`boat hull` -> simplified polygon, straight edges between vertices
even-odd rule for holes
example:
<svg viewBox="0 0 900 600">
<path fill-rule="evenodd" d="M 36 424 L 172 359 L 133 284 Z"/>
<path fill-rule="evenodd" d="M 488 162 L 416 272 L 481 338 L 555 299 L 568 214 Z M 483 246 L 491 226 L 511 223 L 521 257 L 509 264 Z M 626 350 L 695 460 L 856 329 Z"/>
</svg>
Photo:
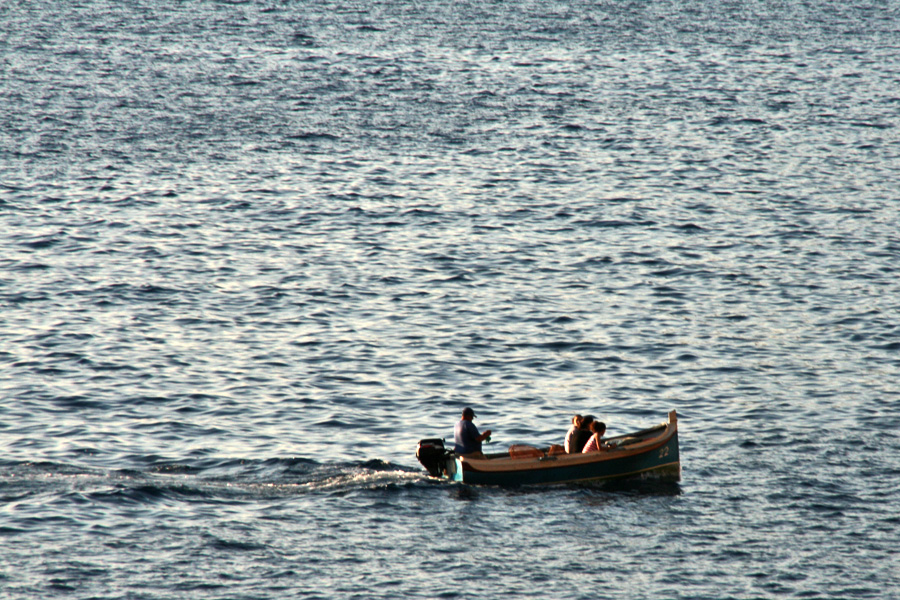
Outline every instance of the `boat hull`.
<svg viewBox="0 0 900 600">
<path fill-rule="evenodd" d="M 671 481 L 680 481 L 680 458 L 677 427 L 677 417 L 674 411 L 670 411 L 668 422 L 647 430 L 609 439 L 614 442 L 621 442 L 618 447 L 608 452 L 603 451 L 584 454 L 554 454 L 541 451 L 540 456 L 525 458 L 501 456 L 473 459 L 447 454 L 440 470 L 440 477 L 468 484 L 501 486 L 539 485 L 600 482 L 607 480 L 640 477 L 651 477 Z"/>
</svg>

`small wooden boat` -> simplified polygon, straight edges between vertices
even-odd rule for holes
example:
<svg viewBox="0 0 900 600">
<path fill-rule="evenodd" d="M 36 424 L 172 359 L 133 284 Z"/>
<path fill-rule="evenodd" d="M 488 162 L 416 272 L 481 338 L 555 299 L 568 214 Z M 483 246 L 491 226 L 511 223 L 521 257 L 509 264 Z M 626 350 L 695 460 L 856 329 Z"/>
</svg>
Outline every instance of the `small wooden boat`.
<svg viewBox="0 0 900 600">
<path fill-rule="evenodd" d="M 667 422 L 641 431 L 604 439 L 614 449 L 583 454 L 558 453 L 558 448 L 541 448 L 514 446 L 507 452 L 486 455 L 482 458 L 461 457 L 444 447 L 442 439 L 426 439 L 419 441 L 416 456 L 432 477 L 471 484 L 505 486 L 595 482 L 612 479 L 649 476 L 671 481 L 680 481 L 680 466 L 676 410 L 671 410 Z"/>
</svg>

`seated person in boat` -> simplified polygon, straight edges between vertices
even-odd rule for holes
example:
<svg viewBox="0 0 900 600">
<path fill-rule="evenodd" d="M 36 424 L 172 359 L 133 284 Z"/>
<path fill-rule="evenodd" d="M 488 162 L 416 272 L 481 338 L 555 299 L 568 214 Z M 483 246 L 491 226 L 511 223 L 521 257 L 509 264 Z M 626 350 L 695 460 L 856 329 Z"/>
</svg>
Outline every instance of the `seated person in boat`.
<svg viewBox="0 0 900 600">
<path fill-rule="evenodd" d="M 455 444 L 454 450 L 457 455 L 469 458 L 483 458 L 482 443 L 485 439 L 489 438 L 491 434 L 490 429 L 481 434 L 472 421 L 476 417 L 472 408 L 466 407 L 463 411 L 461 420 L 455 426 L 454 438 Z"/>
<path fill-rule="evenodd" d="M 566 453 L 573 453 L 574 439 L 581 426 L 583 419 L 582 415 L 575 415 L 572 419 L 572 426 L 567 433 L 565 438 L 564 447 Z"/>
<path fill-rule="evenodd" d="M 570 446 L 568 448 L 569 453 L 581 453 L 584 447 L 591 437 L 592 433 L 590 430 L 591 423 L 594 421 L 594 417 L 590 415 L 586 415 L 582 419 L 580 426 L 574 433 Z"/>
<path fill-rule="evenodd" d="M 591 422 L 591 431 L 593 434 L 582 451 L 582 453 L 588 453 L 602 450 L 607 451 L 612 449 L 612 446 L 603 441 L 602 437 L 606 430 L 605 423 L 597 421 Z"/>
</svg>

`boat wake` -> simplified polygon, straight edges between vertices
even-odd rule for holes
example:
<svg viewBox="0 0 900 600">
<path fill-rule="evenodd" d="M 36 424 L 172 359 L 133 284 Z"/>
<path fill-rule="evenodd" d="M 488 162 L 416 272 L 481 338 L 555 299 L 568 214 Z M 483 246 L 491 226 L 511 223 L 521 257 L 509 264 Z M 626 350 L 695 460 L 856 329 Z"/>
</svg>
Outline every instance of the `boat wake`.
<svg viewBox="0 0 900 600">
<path fill-rule="evenodd" d="M 123 504 L 152 504 L 182 502 L 254 501 L 258 499 L 315 494 L 350 494 L 361 491 L 398 489 L 414 486 L 431 486 L 423 472 L 380 460 L 372 460 L 354 463 L 323 463 L 301 458 L 288 458 L 257 461 L 234 459 L 192 464 L 176 462 L 157 462 L 143 469 L 106 469 L 54 462 L 8 462 L 0 465 L 0 502 L 4 502 L 10 510 L 50 498 L 54 502 L 74 501 L 82 503 Z"/>
</svg>

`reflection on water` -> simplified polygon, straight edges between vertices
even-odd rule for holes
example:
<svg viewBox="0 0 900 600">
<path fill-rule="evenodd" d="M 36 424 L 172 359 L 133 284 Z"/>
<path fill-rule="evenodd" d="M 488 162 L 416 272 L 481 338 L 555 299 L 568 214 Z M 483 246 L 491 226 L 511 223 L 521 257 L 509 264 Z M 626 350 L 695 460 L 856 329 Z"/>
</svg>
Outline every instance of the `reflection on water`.
<svg viewBox="0 0 900 600">
<path fill-rule="evenodd" d="M 896 73 L 900 72 L 898 20 L 886 3 L 820 0 L 802 3 L 439 1 L 231 3 L 227 2 L 5 2 L 0 9 L 0 395 L 3 597 L 330 598 L 498 598 L 592 598 L 597 590 L 661 598 L 882 597 L 900 586 L 893 564 L 897 517 L 900 221 Z M 429 481 L 413 458 L 417 439 L 449 436 L 462 406 L 471 404 L 500 445 L 561 443 L 573 413 L 599 415 L 614 435 L 635 430 L 673 407 L 679 411 L 683 477 L 679 484 L 650 481 L 519 489 L 475 488 Z"/>
</svg>

